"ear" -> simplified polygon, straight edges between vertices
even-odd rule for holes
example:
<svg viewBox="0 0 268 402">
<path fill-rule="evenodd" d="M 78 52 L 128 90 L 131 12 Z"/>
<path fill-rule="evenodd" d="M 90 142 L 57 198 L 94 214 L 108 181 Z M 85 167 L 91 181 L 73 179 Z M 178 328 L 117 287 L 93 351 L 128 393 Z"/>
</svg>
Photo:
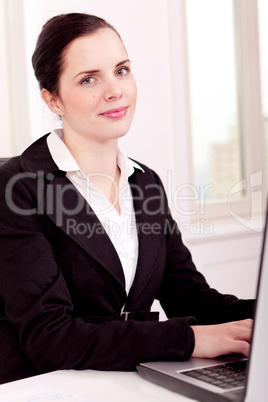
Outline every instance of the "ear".
<svg viewBox="0 0 268 402">
<path fill-rule="evenodd" d="M 58 115 L 62 116 L 63 114 L 63 105 L 58 96 L 55 96 L 51 94 L 48 90 L 43 88 L 41 92 L 41 94 L 42 98 L 52 112 Z"/>
</svg>

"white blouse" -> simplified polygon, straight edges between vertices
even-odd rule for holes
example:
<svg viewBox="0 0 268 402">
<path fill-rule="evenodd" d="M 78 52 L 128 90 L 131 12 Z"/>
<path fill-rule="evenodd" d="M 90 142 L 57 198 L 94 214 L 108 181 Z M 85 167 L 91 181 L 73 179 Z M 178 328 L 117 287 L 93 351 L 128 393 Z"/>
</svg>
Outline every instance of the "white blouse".
<svg viewBox="0 0 268 402">
<path fill-rule="evenodd" d="M 63 141 L 63 133 L 62 129 L 56 129 L 47 137 L 47 142 L 49 150 L 54 161 L 60 170 L 67 171 L 66 176 L 78 190 L 91 207 L 106 231 L 116 250 L 120 259 L 125 277 L 125 290 L 128 295 L 135 276 L 138 257 L 138 240 L 135 216 L 131 190 L 128 179 L 134 172 L 134 169 L 144 170 L 139 165 L 128 158 L 118 149 L 117 158 L 117 163 L 121 172 L 119 186 L 118 198 L 121 212 L 120 215 L 109 200 L 91 183 L 90 178 L 85 175 L 79 168 L 74 158 L 68 148 Z M 84 230 L 89 240 L 96 228 L 86 225 L 82 228 L 73 226 L 71 230 Z"/>
</svg>

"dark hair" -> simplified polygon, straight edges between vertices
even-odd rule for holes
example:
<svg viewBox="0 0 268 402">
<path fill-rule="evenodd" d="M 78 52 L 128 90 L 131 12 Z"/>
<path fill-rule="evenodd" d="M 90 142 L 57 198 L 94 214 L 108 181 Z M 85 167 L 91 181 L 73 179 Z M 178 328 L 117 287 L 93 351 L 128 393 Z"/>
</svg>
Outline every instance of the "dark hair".
<svg viewBox="0 0 268 402">
<path fill-rule="evenodd" d="M 60 76 L 62 72 L 64 64 L 64 52 L 67 46 L 75 39 L 82 36 L 93 33 L 102 28 L 108 28 L 112 29 L 120 36 L 113 26 L 103 19 L 96 16 L 82 13 L 70 13 L 56 16 L 48 20 L 44 26 L 38 38 L 35 50 L 32 57 L 33 68 L 41 90 L 44 88 L 48 90 L 54 95 L 58 95 Z"/>
</svg>

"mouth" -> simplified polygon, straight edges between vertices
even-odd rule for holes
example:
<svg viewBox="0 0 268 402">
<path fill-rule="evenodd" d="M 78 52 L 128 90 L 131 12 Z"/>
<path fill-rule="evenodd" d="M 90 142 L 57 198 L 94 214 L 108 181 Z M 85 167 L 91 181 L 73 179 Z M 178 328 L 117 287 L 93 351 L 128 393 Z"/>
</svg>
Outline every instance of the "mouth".
<svg viewBox="0 0 268 402">
<path fill-rule="evenodd" d="M 109 110 L 100 114 L 102 116 L 113 119 L 117 119 L 125 116 L 127 112 L 128 107 L 119 107 L 121 108 L 117 108 Z"/>
</svg>

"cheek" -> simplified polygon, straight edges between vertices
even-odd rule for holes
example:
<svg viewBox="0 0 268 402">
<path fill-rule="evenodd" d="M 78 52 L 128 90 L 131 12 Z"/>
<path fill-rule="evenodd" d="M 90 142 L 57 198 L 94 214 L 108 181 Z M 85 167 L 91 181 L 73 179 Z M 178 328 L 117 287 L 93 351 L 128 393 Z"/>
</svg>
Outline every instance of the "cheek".
<svg viewBox="0 0 268 402">
<path fill-rule="evenodd" d="M 133 102 L 136 103 L 137 95 L 137 88 L 135 80 L 133 78 L 133 82 L 132 80 L 129 90 L 129 94 Z"/>
<path fill-rule="evenodd" d="M 73 110 L 74 111 L 83 113 L 85 111 L 89 112 L 95 110 L 97 105 L 96 96 L 95 94 L 81 94 L 81 92 L 77 93 L 71 93 L 67 99 L 67 103 L 69 106 L 69 110 Z"/>
</svg>

